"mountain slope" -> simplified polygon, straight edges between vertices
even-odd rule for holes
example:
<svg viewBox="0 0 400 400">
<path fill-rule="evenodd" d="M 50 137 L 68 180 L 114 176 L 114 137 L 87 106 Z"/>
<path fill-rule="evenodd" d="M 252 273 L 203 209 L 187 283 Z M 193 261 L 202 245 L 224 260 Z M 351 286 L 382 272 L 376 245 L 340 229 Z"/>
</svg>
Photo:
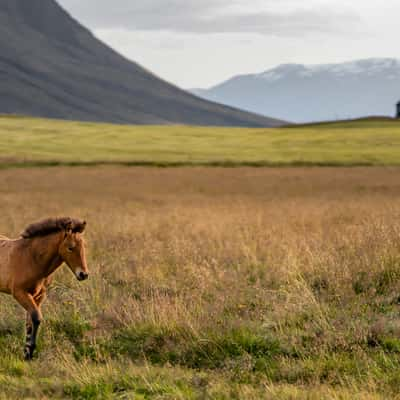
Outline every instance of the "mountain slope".
<svg viewBox="0 0 400 400">
<path fill-rule="evenodd" d="M 182 123 L 204 125 L 275 126 L 281 122 L 272 119 L 202 100 L 169 84 L 155 76 L 137 64 L 129 61 L 95 38 L 92 34 L 73 19 L 53 0 L 0 0 L 0 113 L 9 113 L 67 119 L 123 123 L 160 124 Z"/>
<path fill-rule="evenodd" d="M 338 119 L 355 118 L 371 115 L 393 116 L 395 103 L 400 99 L 400 61 L 395 59 L 368 59 L 338 64 L 316 65 L 307 66 L 298 64 L 285 64 L 259 74 L 237 76 L 208 90 L 192 90 L 198 95 L 210 100 L 219 102 L 263 114 L 268 113 L 272 116 L 297 122 L 305 122 Z"/>
</svg>

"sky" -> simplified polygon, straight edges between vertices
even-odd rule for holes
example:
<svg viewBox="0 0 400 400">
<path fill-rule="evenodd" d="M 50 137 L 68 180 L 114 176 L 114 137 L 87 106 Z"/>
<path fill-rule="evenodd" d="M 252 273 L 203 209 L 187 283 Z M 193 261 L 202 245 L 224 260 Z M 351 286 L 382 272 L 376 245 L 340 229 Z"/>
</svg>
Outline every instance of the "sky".
<svg viewBox="0 0 400 400">
<path fill-rule="evenodd" d="M 318 64 L 348 61 L 357 59 L 383 57 L 398 58 L 400 31 L 398 20 L 400 13 L 400 0 L 152 0 L 57 0 L 76 19 L 90 29 L 95 35 L 128 58 L 139 63 L 160 77 L 183 88 L 207 88 L 238 74 L 259 73 L 283 63 Z"/>
</svg>

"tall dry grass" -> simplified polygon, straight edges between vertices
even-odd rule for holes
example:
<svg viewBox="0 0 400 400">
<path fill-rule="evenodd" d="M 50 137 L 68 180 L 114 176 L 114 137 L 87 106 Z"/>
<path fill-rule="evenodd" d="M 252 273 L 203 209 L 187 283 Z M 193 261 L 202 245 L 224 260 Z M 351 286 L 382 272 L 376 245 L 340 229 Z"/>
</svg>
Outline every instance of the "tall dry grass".
<svg viewBox="0 0 400 400">
<path fill-rule="evenodd" d="M 400 168 L 313 169 L 191 168 L 176 169 L 97 167 L 0 171 L 1 233 L 16 236 L 29 222 L 52 215 L 71 215 L 87 219 L 88 259 L 92 274 L 87 284 L 79 284 L 65 267 L 60 269 L 44 308 L 44 318 L 37 363 L 40 367 L 34 376 L 15 358 L 22 347 L 22 311 L 7 297 L 2 298 L 0 336 L 3 348 L 5 382 L 19 394 L 23 387 L 30 394 L 87 398 L 114 396 L 114 383 L 121 371 L 127 372 L 121 392 L 145 390 L 148 397 L 187 398 L 203 395 L 213 398 L 308 398 L 302 388 L 311 386 L 316 398 L 348 398 L 363 394 L 363 398 L 395 395 L 400 369 L 400 325 L 399 321 L 400 233 Z M 12 378 L 14 369 L 26 381 L 52 376 L 59 383 L 52 385 L 43 380 L 35 392 L 29 392 L 28 383 L 15 383 Z M 159 374 L 169 375 L 171 391 L 151 388 Z M 174 380 L 177 375 L 184 382 L 183 389 Z M 102 379 L 105 386 L 93 384 Z"/>
</svg>

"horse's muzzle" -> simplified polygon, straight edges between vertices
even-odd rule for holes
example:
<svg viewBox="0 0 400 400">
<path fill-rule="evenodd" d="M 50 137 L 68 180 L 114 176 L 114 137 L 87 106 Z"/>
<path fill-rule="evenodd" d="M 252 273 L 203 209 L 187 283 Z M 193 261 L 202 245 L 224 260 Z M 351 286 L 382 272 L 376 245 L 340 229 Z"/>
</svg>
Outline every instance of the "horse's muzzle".
<svg viewBox="0 0 400 400">
<path fill-rule="evenodd" d="M 87 279 L 88 279 L 88 273 L 86 273 L 82 271 L 77 275 L 77 278 L 79 281 L 83 281 Z"/>
</svg>

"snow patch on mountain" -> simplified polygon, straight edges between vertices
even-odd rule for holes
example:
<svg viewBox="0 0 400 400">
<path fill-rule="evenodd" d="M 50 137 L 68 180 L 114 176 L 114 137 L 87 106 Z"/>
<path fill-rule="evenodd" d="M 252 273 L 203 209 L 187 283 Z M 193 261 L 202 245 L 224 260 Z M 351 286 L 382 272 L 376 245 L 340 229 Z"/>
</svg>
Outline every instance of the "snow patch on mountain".
<svg viewBox="0 0 400 400">
<path fill-rule="evenodd" d="M 389 58 L 384 59 L 373 59 L 361 60 L 336 64 L 321 64 L 313 65 L 291 64 L 284 64 L 260 74 L 256 75 L 256 77 L 272 82 L 287 78 L 287 77 L 292 75 L 306 78 L 310 78 L 318 74 L 329 74 L 339 78 L 348 75 L 363 75 L 372 76 L 383 73 L 386 71 L 391 72 L 387 79 L 396 79 L 400 74 L 400 60 Z"/>
</svg>

